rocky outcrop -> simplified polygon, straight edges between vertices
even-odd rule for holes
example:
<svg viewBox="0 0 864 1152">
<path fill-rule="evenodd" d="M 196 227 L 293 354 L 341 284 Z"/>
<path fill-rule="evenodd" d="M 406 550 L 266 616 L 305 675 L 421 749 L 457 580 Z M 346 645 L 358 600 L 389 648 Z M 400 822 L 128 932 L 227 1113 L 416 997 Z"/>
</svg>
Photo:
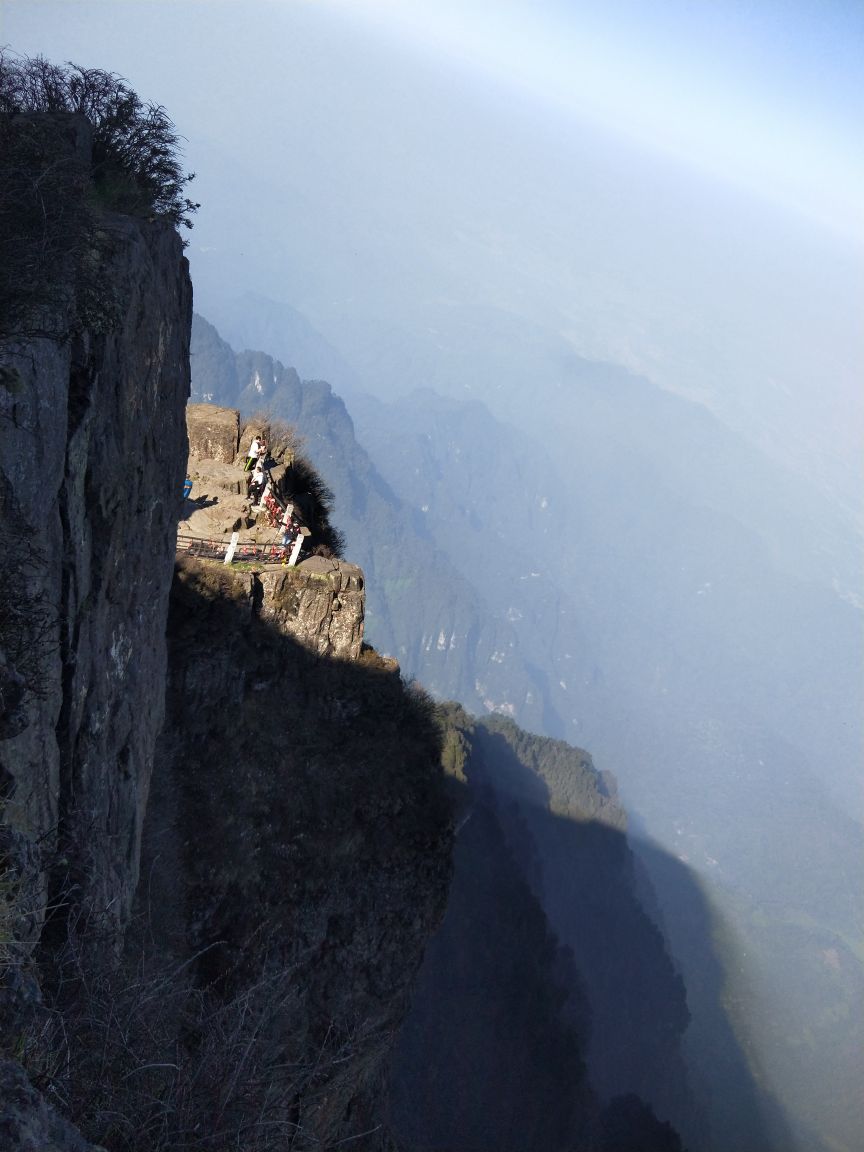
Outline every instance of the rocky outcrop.
<svg viewBox="0 0 864 1152">
<path fill-rule="evenodd" d="M 194 460 L 211 460 L 229 464 L 233 463 L 238 452 L 239 438 L 239 412 L 235 409 L 224 408 L 211 404 L 196 404 L 187 406 L 186 420 L 189 443 L 189 457 Z"/>
<path fill-rule="evenodd" d="M 11 1061 L 0 1060 L 0 1146 L 7 1152 L 105 1152 L 90 1144 L 41 1097 L 28 1081 L 20 1066 Z"/>
<path fill-rule="evenodd" d="M 363 639 L 365 594 L 363 573 L 357 566 L 316 556 L 302 562 L 294 569 L 265 569 L 256 577 L 262 591 L 259 613 L 262 620 L 272 623 L 285 635 L 295 638 L 318 655 L 355 660 L 360 656 Z"/>
</svg>

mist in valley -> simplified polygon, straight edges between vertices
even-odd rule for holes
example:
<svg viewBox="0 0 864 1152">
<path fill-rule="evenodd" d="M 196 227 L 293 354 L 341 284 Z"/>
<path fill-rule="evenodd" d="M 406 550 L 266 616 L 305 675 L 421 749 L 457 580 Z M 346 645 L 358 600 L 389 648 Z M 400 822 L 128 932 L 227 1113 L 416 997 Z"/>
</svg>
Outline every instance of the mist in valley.
<svg viewBox="0 0 864 1152">
<path fill-rule="evenodd" d="M 688 995 L 685 1051 L 717 1152 L 861 1148 L 864 1011 L 862 639 L 863 232 L 854 206 L 864 188 L 864 164 L 852 126 L 861 114 L 864 19 L 847 4 L 766 6 L 759 16 L 726 2 L 701 18 L 679 3 L 619 6 L 571 5 L 443 6 L 321 3 L 5 3 L 1 39 L 19 51 L 122 72 L 142 96 L 164 103 L 184 137 L 199 210 L 188 251 L 196 293 L 197 356 L 227 356 L 218 340 L 267 355 L 228 369 L 222 393 L 195 396 L 296 418 L 309 452 L 336 493 L 336 517 L 369 583 L 368 638 L 437 695 L 590 750 L 598 770 L 614 773 L 628 814 L 631 844 Z M 279 375 L 270 357 L 334 388 L 345 409 L 323 388 L 301 413 L 281 410 Z M 742 1113 L 762 1125 L 742 1134 Z"/>
</svg>

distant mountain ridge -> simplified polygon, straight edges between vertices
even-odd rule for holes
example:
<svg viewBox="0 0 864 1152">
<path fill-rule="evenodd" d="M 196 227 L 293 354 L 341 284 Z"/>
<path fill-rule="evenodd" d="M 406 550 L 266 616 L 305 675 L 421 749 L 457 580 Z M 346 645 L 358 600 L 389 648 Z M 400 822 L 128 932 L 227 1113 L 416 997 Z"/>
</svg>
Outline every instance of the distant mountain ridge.
<svg viewBox="0 0 864 1152">
<path fill-rule="evenodd" d="M 481 593 L 459 573 L 426 532 L 422 517 L 399 500 L 355 439 L 353 425 L 343 403 L 323 381 L 301 381 L 297 372 L 261 352 L 235 353 L 211 325 L 196 314 L 192 331 L 192 399 L 237 405 L 248 414 L 264 410 L 296 424 L 305 439 L 304 448 L 335 492 L 338 520 L 347 540 L 349 554 L 368 573 L 368 628 L 374 645 L 396 657 L 410 674 L 422 666 L 424 685 L 441 698 L 458 698 L 480 712 L 495 708 L 522 716 L 527 723 L 561 725 L 551 714 L 542 675 L 522 657 L 512 623 L 487 611 Z M 487 669 L 482 677 L 474 673 L 479 668 Z"/>
<path fill-rule="evenodd" d="M 458 804 L 454 878 L 444 922 L 428 948 L 391 1067 L 393 1120 L 397 1134 L 415 1147 L 525 1149 L 673 1149 L 681 1146 L 666 1119 L 687 1136 L 692 1151 L 709 1146 L 705 1115 L 694 1095 L 682 1060 L 681 1041 L 688 1019 L 685 993 L 659 933 L 638 901 L 624 813 L 584 751 L 524 732 L 507 719 L 475 720 L 453 704 L 439 709 L 445 719 L 444 760 Z M 629 1130 L 624 1099 L 649 1101 Z M 615 1115 L 623 1122 L 618 1144 L 603 1134 Z"/>
<path fill-rule="evenodd" d="M 813 1147 L 821 1130 L 843 1133 L 841 1146 L 855 1151 L 862 1104 L 849 1079 L 863 1070 L 861 886 L 837 878 L 859 874 L 864 856 L 864 836 L 859 818 L 861 613 L 817 574 L 820 556 L 830 574 L 837 527 L 816 523 L 814 508 L 784 504 L 793 490 L 772 481 L 764 462 L 704 410 L 612 368 L 597 367 L 586 380 L 576 374 L 560 405 L 573 432 L 567 442 L 537 441 L 535 428 L 516 431 L 480 405 L 420 391 L 389 404 L 360 398 L 352 402 L 359 435 L 394 488 L 422 512 L 427 529 L 466 576 L 482 564 L 509 577 L 486 583 L 490 607 L 511 617 L 530 662 L 544 670 L 553 713 L 564 720 L 563 737 L 590 748 L 600 764 L 616 770 L 626 802 L 653 838 L 693 867 L 715 899 L 725 964 L 748 975 L 734 1023 L 754 1062 L 771 1066 L 780 1096 L 794 1100 L 801 1146 Z M 699 1003 L 705 963 L 677 884 L 652 850 L 642 853 L 661 900 L 673 949 L 692 991 L 694 1056 L 701 1061 L 718 1031 L 709 998 Z M 740 1147 L 744 1134 L 731 1092 L 715 1091 L 721 1146 Z M 722 1081 L 720 1051 L 710 1057 L 706 1075 Z M 834 1091 L 845 1084 L 842 1107 Z M 826 955 L 840 960 L 830 972 Z"/>
<path fill-rule="evenodd" d="M 197 316 L 193 324 L 193 399 L 214 393 L 212 380 L 228 381 L 238 406 L 276 414 L 294 423 L 305 438 L 305 448 L 335 491 L 338 518 L 348 540 L 348 554 L 366 569 L 370 594 L 370 633 L 379 645 L 397 655 L 406 671 L 420 670 L 424 684 L 440 697 L 455 696 L 484 712 L 497 703 L 479 676 L 496 673 L 512 691 L 515 674 L 526 687 L 523 703 L 511 694 L 503 702 L 527 724 L 562 732 L 564 723 L 545 702 L 553 695 L 536 665 L 521 661 L 519 626 L 530 632 L 532 623 L 514 619 L 501 603 L 491 619 L 486 604 L 493 586 L 505 590 L 514 570 L 527 570 L 534 596 L 543 585 L 530 576 L 532 556 L 525 553 L 529 522 L 507 485 L 504 496 L 479 478 L 450 504 L 451 546 L 464 545 L 464 576 L 430 544 L 425 513 L 406 510 L 354 440 L 353 426 L 342 403 L 322 381 L 301 381 L 296 372 L 261 352 L 234 353 L 212 326 Z M 485 781 L 476 757 L 473 772 L 474 785 L 500 794 L 502 835 L 515 833 L 510 811 L 526 803 L 524 819 L 563 828 L 544 848 L 539 825 L 533 831 L 535 865 L 522 858 L 525 880 L 545 907 L 554 906 L 556 890 L 568 891 L 569 822 L 602 817 L 610 831 L 594 839 L 586 832 L 585 843 L 596 843 L 602 871 L 617 860 L 601 907 L 585 913 L 600 925 L 608 912 L 640 928 L 660 994 L 656 1012 L 640 992 L 635 1001 L 627 999 L 641 987 L 639 953 L 614 945 L 625 966 L 634 961 L 630 977 L 617 976 L 604 988 L 603 944 L 583 955 L 597 1005 L 599 1047 L 593 1057 L 603 1092 L 642 1091 L 689 1116 L 692 1131 L 694 1108 L 668 1092 L 670 1084 L 683 1076 L 677 1046 L 688 1016 L 683 993 L 659 933 L 646 917 L 636 894 L 638 882 L 623 835 L 623 813 L 609 794 L 615 790 L 591 769 L 582 770 L 579 750 L 566 749 L 572 764 L 549 785 L 536 776 L 528 796 L 508 790 L 506 764 L 516 764 L 529 747 L 551 749 L 552 743 L 491 722 L 489 729 L 478 724 L 474 739 L 478 758 L 483 741 L 486 759 L 499 767 Z M 462 407 L 440 400 L 441 411 L 459 410 L 465 435 L 473 438 L 477 466 L 481 473 L 484 438 L 475 427 L 490 418 L 481 405 Z M 523 497 L 548 519 L 550 548 L 564 509 L 555 491 L 528 487 Z M 579 899 L 572 891 L 559 902 L 554 930 L 565 940 L 578 928 Z M 517 487 L 533 449 L 528 440 L 512 432 L 506 458 Z M 654 1025 L 664 1012 L 663 999 L 669 1003 L 671 1029 L 660 1026 L 672 1046 L 663 1059 L 649 1055 Z M 490 514 L 499 525 L 498 545 L 482 554 Z M 474 646 L 462 645 L 452 620 L 461 620 Z M 623 1072 L 620 1051 L 631 1051 L 630 1071 Z M 377 617 L 374 601 L 376 583 L 384 588 Z M 521 751 L 506 753 L 508 733 Z M 593 864 L 585 857 L 579 867 L 587 876 Z M 581 772 L 586 786 L 571 792 Z M 529 776 L 524 765 L 515 774 L 524 782 Z M 483 594 L 467 581 L 472 572 Z M 545 750 L 543 755 L 550 764 L 557 754 Z M 643 1011 L 648 1013 L 642 1025 L 634 1021 Z"/>
<path fill-rule="evenodd" d="M 208 309 L 208 315 L 226 341 L 237 350 L 263 350 L 293 367 L 304 379 L 324 379 L 342 393 L 354 393 L 362 387 L 356 372 L 337 349 L 319 332 L 303 314 L 288 304 L 275 301 L 256 293 L 248 292 L 230 302 L 214 300 Z"/>
</svg>

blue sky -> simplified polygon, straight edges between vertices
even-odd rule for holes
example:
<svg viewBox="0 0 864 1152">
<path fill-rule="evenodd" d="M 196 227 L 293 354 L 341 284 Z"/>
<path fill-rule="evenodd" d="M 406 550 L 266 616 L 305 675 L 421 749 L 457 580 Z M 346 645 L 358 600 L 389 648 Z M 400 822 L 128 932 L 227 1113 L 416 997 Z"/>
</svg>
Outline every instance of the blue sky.
<svg viewBox="0 0 864 1152">
<path fill-rule="evenodd" d="M 410 42 L 430 55 L 445 54 L 471 71 L 481 71 L 610 128 L 774 199 L 782 200 L 834 226 L 860 234 L 864 228 L 860 206 L 864 201 L 864 149 L 860 127 L 864 119 L 864 3 L 759 0 L 759 4 L 730 0 L 707 2 L 611 0 L 601 3 L 510 0 L 439 0 L 434 4 L 404 0 L 309 0 L 311 6 L 330 8 L 348 19 L 365 21 L 390 38 Z"/>
</svg>

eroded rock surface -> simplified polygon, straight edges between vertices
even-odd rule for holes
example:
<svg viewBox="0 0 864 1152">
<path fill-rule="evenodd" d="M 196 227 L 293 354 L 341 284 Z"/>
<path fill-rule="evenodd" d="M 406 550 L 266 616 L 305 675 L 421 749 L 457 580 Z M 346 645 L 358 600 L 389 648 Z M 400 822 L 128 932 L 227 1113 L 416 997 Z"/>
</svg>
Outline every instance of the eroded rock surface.
<svg viewBox="0 0 864 1152">
<path fill-rule="evenodd" d="M 233 463 L 238 452 L 239 438 L 239 414 L 237 410 L 210 404 L 196 404 L 187 406 L 186 421 L 189 440 L 189 457 L 194 460 L 210 460 L 229 464 Z"/>
<path fill-rule="evenodd" d="M 263 591 L 260 608 L 261 619 L 272 623 L 284 634 L 294 638 L 319 655 L 356 660 L 360 655 L 363 639 L 365 597 L 363 572 L 357 566 L 341 561 L 312 556 L 293 569 L 267 568 L 257 576 Z"/>
</svg>

